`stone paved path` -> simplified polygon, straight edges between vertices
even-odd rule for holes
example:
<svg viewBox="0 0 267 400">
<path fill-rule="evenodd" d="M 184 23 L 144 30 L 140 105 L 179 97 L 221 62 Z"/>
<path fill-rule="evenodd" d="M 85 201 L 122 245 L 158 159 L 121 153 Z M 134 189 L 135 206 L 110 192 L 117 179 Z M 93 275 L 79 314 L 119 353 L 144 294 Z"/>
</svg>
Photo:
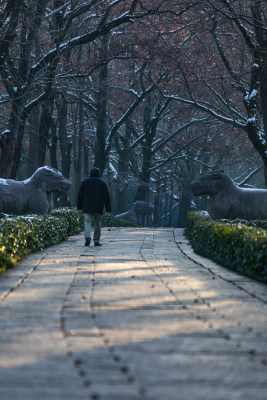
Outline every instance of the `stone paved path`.
<svg viewBox="0 0 267 400">
<path fill-rule="evenodd" d="M 103 247 L 84 247 L 83 235 L 71 237 L 64 243 L 27 257 L 14 269 L 0 276 L 0 400 L 131 400 L 135 399 L 168 400 L 267 400 L 267 286 L 237 275 L 193 253 L 180 229 L 151 229 L 113 228 L 103 230 Z"/>
</svg>

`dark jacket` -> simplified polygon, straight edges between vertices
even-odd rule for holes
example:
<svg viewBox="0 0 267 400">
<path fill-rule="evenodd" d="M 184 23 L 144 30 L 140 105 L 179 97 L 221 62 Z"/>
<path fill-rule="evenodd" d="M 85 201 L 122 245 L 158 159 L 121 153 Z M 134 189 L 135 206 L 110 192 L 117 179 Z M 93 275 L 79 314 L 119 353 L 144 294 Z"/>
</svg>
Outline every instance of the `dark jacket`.
<svg viewBox="0 0 267 400">
<path fill-rule="evenodd" d="M 98 177 L 90 177 L 82 182 L 78 193 L 77 204 L 77 208 L 81 210 L 85 213 L 103 213 L 104 205 L 107 213 L 111 211 L 111 206 L 110 197 L 107 185 L 103 180 Z"/>
</svg>

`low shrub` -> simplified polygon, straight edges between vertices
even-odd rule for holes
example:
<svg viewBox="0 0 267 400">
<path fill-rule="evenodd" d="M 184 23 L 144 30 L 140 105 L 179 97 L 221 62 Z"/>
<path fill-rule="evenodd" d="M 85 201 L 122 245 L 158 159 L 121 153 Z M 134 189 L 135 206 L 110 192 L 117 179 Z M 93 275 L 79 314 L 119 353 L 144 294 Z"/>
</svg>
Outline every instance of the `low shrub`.
<svg viewBox="0 0 267 400">
<path fill-rule="evenodd" d="M 222 222 L 229 223 L 237 223 L 242 224 L 253 227 L 257 228 L 261 228 L 267 230 L 267 220 L 255 220 L 249 221 L 241 219 L 229 220 L 228 220 L 224 219 L 226 220 L 221 220 Z"/>
<path fill-rule="evenodd" d="M 73 234 L 78 234 L 82 229 L 83 231 L 83 213 L 75 208 L 69 208 L 65 207 L 67 208 L 59 208 L 54 210 L 49 214 L 53 216 L 63 217 L 67 219 L 68 221 L 68 236 L 75 235 Z"/>
<path fill-rule="evenodd" d="M 69 228 L 68 235 L 76 234 L 83 230 L 83 222 L 84 220 L 82 211 L 80 211 L 75 208 L 60 208 L 52 211 L 50 215 L 63 216 L 67 218 L 69 222 Z M 134 223 L 123 219 L 117 218 L 111 214 L 103 213 L 101 220 L 101 227 L 136 227 L 138 226 Z M 94 225 L 94 221 L 92 221 L 92 226 Z"/>
<path fill-rule="evenodd" d="M 39 216 L 35 215 L 19 216 L 13 216 L 1 214 L 0 218 L 0 272 L 13 266 L 27 254 L 47 247 L 59 243 L 71 235 L 80 232 L 83 228 L 83 218 L 81 213 L 75 209 L 56 209 L 50 215 Z"/>
<path fill-rule="evenodd" d="M 40 216 L 34 215 L 19 216 L 0 214 L 0 272 L 12 267 L 14 265 L 26 255 L 30 253 L 59 243 L 64 240 L 69 236 L 79 233 L 83 230 L 83 213 L 75 208 L 61 208 L 53 210 L 49 215 Z M 127 221 L 113 217 L 112 215 L 104 214 L 102 218 L 102 226 L 116 227 L 133 226 L 137 225 Z"/>
<path fill-rule="evenodd" d="M 215 261 L 228 268 L 242 274 L 261 281 L 267 282 L 267 230 L 257 227 L 257 221 L 246 223 L 242 222 L 222 220 L 218 221 L 211 220 L 208 214 L 204 212 L 190 212 L 187 216 L 187 220 L 185 232 L 196 252 Z M 261 226 L 265 226 L 266 221 L 260 221 Z"/>
<path fill-rule="evenodd" d="M 117 218 L 110 214 L 103 214 L 101 221 L 102 228 L 103 227 L 136 227 L 138 226 L 134 223 L 123 219 Z"/>
</svg>

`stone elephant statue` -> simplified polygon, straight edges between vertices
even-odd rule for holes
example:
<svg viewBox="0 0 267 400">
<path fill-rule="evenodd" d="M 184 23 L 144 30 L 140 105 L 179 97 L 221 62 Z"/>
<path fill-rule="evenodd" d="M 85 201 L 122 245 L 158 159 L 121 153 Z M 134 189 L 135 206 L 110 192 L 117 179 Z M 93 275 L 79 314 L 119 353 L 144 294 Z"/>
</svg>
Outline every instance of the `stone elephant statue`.
<svg viewBox="0 0 267 400">
<path fill-rule="evenodd" d="M 0 179 L 0 212 L 11 214 L 23 215 L 26 214 L 47 214 L 53 210 L 53 202 L 52 193 L 54 192 L 66 194 L 71 185 L 71 181 L 67 179 L 57 170 L 50 167 L 45 166 L 36 170 L 34 174 L 29 179 L 22 181 L 17 181 L 9 179 Z"/>
<path fill-rule="evenodd" d="M 191 182 L 192 193 L 196 196 L 205 195 L 209 195 L 210 199 L 209 200 L 208 212 L 212 219 L 230 219 L 263 220 L 267 219 L 267 190 L 263 189 L 250 189 L 238 187 L 229 176 L 223 171 L 221 170 L 202 174 L 195 180 Z"/>
<path fill-rule="evenodd" d="M 133 205 L 130 210 L 124 213 L 116 215 L 115 217 L 127 220 L 133 222 L 138 225 L 143 226 L 145 225 L 145 219 L 146 215 L 151 215 L 153 212 L 153 206 L 144 201 L 140 200 L 137 200 Z"/>
</svg>

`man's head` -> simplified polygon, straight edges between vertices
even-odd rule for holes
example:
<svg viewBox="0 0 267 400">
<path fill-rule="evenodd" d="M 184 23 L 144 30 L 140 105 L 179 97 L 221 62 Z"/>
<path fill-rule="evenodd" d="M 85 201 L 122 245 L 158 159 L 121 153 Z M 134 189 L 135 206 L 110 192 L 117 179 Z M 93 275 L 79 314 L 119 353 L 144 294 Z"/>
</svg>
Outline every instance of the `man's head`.
<svg viewBox="0 0 267 400">
<path fill-rule="evenodd" d="M 95 168 L 95 167 L 91 169 L 90 173 L 90 177 L 98 177 L 100 176 L 100 172 L 99 168 Z"/>
</svg>

